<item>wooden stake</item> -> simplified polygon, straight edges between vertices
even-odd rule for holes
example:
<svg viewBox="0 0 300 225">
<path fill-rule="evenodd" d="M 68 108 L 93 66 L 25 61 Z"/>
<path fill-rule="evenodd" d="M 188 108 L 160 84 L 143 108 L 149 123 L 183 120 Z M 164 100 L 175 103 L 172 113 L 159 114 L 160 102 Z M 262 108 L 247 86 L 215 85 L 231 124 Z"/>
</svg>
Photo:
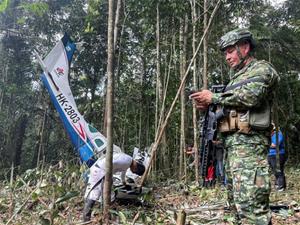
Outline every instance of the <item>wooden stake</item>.
<svg viewBox="0 0 300 225">
<path fill-rule="evenodd" d="M 176 225 L 185 225 L 186 218 L 186 214 L 184 210 L 182 210 L 178 212 L 177 220 Z"/>
</svg>

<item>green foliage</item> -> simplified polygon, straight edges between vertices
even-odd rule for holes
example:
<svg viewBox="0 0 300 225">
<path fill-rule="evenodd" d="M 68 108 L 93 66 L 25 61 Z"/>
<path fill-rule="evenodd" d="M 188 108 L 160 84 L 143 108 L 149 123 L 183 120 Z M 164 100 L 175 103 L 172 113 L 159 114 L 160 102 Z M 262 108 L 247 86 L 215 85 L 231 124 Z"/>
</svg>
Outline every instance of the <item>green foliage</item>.
<svg viewBox="0 0 300 225">
<path fill-rule="evenodd" d="M 55 202 L 55 204 L 58 204 L 69 200 L 70 199 L 75 197 L 79 195 L 79 192 L 78 191 L 74 191 L 72 192 L 68 192 L 62 196 L 58 198 Z"/>
<path fill-rule="evenodd" d="M 0 3 L 0 13 L 1 13 L 6 10 L 6 9 L 8 6 L 10 2 L 10 0 L 2 0 Z"/>
<path fill-rule="evenodd" d="M 78 190 L 83 188 L 78 171 L 78 157 L 74 152 L 60 120 L 39 79 L 40 70 L 33 55 L 34 48 L 44 55 L 55 45 L 57 38 L 67 31 L 75 41 L 82 43 L 82 48 L 76 53 L 71 67 L 70 84 L 80 111 L 98 130 L 103 131 L 103 125 L 105 112 L 107 43 L 107 2 L 102 0 L 90 0 L 87 5 L 85 0 L 19 1 L 1 0 L 0 5 L 0 128 L 1 179 L 9 179 L 11 163 L 17 161 L 17 155 L 21 158 L 14 173 L 16 180 L 11 187 L 7 184 L 0 191 L 8 197 L 13 187 L 17 210 L 26 198 L 22 192 L 30 193 L 36 187 L 30 198 L 35 213 L 24 211 L 24 218 L 34 218 L 42 224 L 52 224 L 62 218 L 58 213 L 69 203 L 76 206 L 81 200 Z M 187 0 L 184 5 L 181 1 L 145 1 L 128 0 L 121 11 L 120 30 L 120 37 L 117 41 L 115 62 L 116 68 L 115 101 L 114 107 L 115 113 L 114 142 L 122 147 L 125 152 L 131 153 L 134 145 L 143 148 L 150 145 L 155 139 L 156 83 L 156 6 L 160 12 L 160 26 L 161 78 L 166 86 L 167 74 L 171 74 L 167 88 L 166 105 L 167 110 L 173 100 L 180 82 L 179 71 L 179 31 L 180 19 L 187 15 L 188 19 L 187 48 L 187 62 L 192 58 L 192 34 L 191 7 Z M 250 27 L 258 41 L 257 58 L 271 61 L 279 73 L 281 78 L 277 99 L 280 125 L 285 134 L 290 163 L 299 161 L 300 103 L 300 83 L 299 79 L 300 63 L 300 6 L 298 0 L 287 0 L 280 8 L 275 8 L 264 1 L 230 0 L 222 4 L 208 34 L 209 70 L 209 85 L 228 82 L 228 68 L 216 45 L 217 40 L 223 33 L 236 27 Z M 166 133 L 167 147 L 166 157 L 170 165 L 168 169 L 162 162 L 158 154 L 157 180 L 169 179 L 177 176 L 179 151 L 180 108 L 177 104 L 168 124 Z M 225 192 L 219 189 L 211 190 L 201 190 L 197 186 L 189 187 L 185 186 L 184 193 L 191 192 L 204 203 L 214 197 L 221 199 L 225 198 Z M 144 224 L 163 224 L 165 220 L 171 223 L 173 218 L 160 212 L 141 212 L 140 221 Z M 43 160 L 53 166 L 61 159 L 74 162 L 73 166 L 68 165 L 66 170 L 54 168 L 26 170 L 35 167 Z M 17 128 L 24 116 L 29 117 L 24 134 L 20 134 L 23 138 L 21 153 L 16 155 Z M 203 22 L 202 1 L 196 1 L 198 16 L 196 23 L 196 42 L 198 43 L 203 33 Z M 132 211 L 116 211 L 117 218 L 124 224 L 129 224 L 139 208 Z M 187 103 L 187 139 L 189 143 L 193 139 L 191 121 L 191 105 Z M 198 87 L 202 87 L 202 52 L 197 57 L 197 65 Z M 0 213 L 8 213 L 10 199 L 0 199 Z M 154 195 L 148 194 L 142 197 L 143 202 L 155 202 Z M 299 195 L 288 193 L 299 204 Z M 233 216 L 229 215 L 224 218 L 228 223 L 232 223 Z M 209 16 L 215 4 L 211 0 L 209 7 Z M 192 87 L 191 73 L 186 85 Z M 300 171 L 295 171 L 289 179 L 295 178 Z M 283 217 L 290 216 L 291 212 L 282 212 Z M 273 198 L 281 199 L 280 193 Z M 165 177 L 166 171 L 170 171 L 169 175 Z M 28 224 L 33 221 L 22 221 Z"/>
<path fill-rule="evenodd" d="M 54 166 L 47 166 L 44 170 L 40 169 L 35 169 L 27 170 L 22 176 L 18 176 L 13 184 L 13 190 L 15 198 L 20 203 L 24 202 L 20 199 L 25 199 L 30 191 L 29 201 L 37 204 L 38 213 L 31 216 L 39 219 L 40 223 L 45 224 L 57 224 L 53 221 L 59 220 L 60 218 L 59 212 L 65 208 L 65 205 L 78 200 L 76 199 L 80 194 L 79 189 L 83 188 L 83 184 L 79 182 L 81 174 L 80 175 L 79 167 L 71 164 L 64 164 L 61 162 Z M 18 205 L 16 207 L 20 214 L 25 209 Z"/>
<path fill-rule="evenodd" d="M 126 217 L 123 212 L 119 211 L 121 212 L 118 212 L 119 218 L 120 216 L 120 222 L 121 220 L 122 224 L 126 225 L 130 225 L 129 224 L 127 221 Z"/>
<path fill-rule="evenodd" d="M 38 49 L 41 55 L 46 55 L 63 33 L 68 32 L 75 41 L 81 42 L 82 48 L 74 55 L 74 62 L 71 66 L 70 85 L 80 112 L 99 130 L 103 132 L 105 111 L 107 44 L 107 1 L 91 0 L 87 4 L 85 0 L 26 1 L 1 1 L 1 6 L 5 6 L 0 15 L 1 38 L 0 43 L 0 122 L 0 152 L 2 156 L 0 167 L 6 172 L 15 158 L 15 131 L 22 116 L 28 116 L 28 121 L 24 135 L 20 165 L 16 165 L 20 172 L 33 167 L 44 157 L 46 162 L 56 163 L 61 159 L 78 160 L 54 108 L 38 77 L 40 70 L 33 55 L 33 49 Z M 166 94 L 166 110 L 174 99 L 180 81 L 179 72 L 179 31 L 180 19 L 187 15 L 188 21 L 187 44 L 187 62 L 192 58 L 192 35 L 191 6 L 188 1 L 184 4 L 180 1 L 142 1 L 130 0 L 122 7 L 119 27 L 121 37 L 117 40 L 115 61 L 116 69 L 115 100 L 114 109 L 115 115 L 114 142 L 122 147 L 125 152 L 131 153 L 134 145 L 143 148 L 151 145 L 155 137 L 156 83 L 156 10 L 158 5 L 160 20 L 161 81 L 167 86 L 167 75 L 170 74 Z M 298 100 L 299 90 L 300 41 L 299 37 L 299 3 L 295 0 L 287 0 L 282 7 L 275 8 L 264 1 L 235 1 L 231 0 L 221 5 L 208 36 L 209 46 L 208 79 L 210 85 L 228 82 L 228 68 L 216 45 L 218 38 L 225 32 L 238 26 L 249 26 L 258 40 L 257 58 L 271 60 L 281 77 L 278 99 L 280 125 L 288 136 L 287 147 L 292 155 L 291 159 L 295 159 L 299 156 L 300 105 Z M 158 165 L 157 169 L 162 179 L 166 179 L 165 171 L 171 171 L 171 177 L 176 175 L 179 153 L 180 106 L 177 104 L 167 127 L 166 136 L 168 149 L 166 157 L 170 163 L 170 169 L 160 162 L 162 157 L 157 157 Z M 198 43 L 203 33 L 203 24 L 202 1 L 196 1 L 198 16 L 196 23 L 196 42 Z M 188 126 L 186 133 L 188 143 L 193 139 L 191 104 L 186 104 L 187 113 L 186 118 Z M 197 58 L 198 67 L 197 72 L 199 89 L 202 84 L 202 52 Z M 191 73 L 185 86 L 192 86 Z M 214 2 L 210 2 L 209 13 L 214 8 Z M 40 129 L 44 121 L 44 130 Z M 8 177 L 2 173 L 1 178 Z"/>
<path fill-rule="evenodd" d="M 34 3 L 24 3 L 19 6 L 19 8 L 24 10 L 30 13 L 32 13 L 40 17 L 44 16 L 49 10 L 49 5 L 46 3 L 40 2 L 36 2 Z"/>
</svg>

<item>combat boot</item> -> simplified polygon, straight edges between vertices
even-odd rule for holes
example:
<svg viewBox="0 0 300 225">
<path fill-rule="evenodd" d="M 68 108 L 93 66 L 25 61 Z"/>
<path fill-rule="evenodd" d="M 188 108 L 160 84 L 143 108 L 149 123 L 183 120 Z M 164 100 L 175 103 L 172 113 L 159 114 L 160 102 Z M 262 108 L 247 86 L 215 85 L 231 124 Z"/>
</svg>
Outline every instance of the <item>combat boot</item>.
<svg viewBox="0 0 300 225">
<path fill-rule="evenodd" d="M 90 199 L 86 199 L 85 202 L 83 212 L 83 222 L 85 222 L 90 221 L 91 217 L 92 209 L 95 203 L 95 201 Z"/>
</svg>

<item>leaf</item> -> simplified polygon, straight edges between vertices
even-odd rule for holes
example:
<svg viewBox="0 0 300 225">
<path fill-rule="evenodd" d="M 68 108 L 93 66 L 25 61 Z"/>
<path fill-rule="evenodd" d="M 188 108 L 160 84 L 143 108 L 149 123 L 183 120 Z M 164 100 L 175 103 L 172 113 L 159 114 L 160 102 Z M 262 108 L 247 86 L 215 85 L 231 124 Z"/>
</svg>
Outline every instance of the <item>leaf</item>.
<svg viewBox="0 0 300 225">
<path fill-rule="evenodd" d="M 68 200 L 79 195 L 79 192 L 73 191 L 71 192 L 67 192 L 66 194 L 61 197 L 57 199 L 55 203 L 57 204 Z"/>
<path fill-rule="evenodd" d="M 235 217 L 231 215 L 224 215 L 224 221 L 231 222 L 233 222 L 235 219 Z"/>
<path fill-rule="evenodd" d="M 287 218 L 289 215 L 289 211 L 284 209 L 280 209 L 279 213 L 282 217 Z"/>
<path fill-rule="evenodd" d="M 151 221 L 152 223 L 152 219 L 150 217 L 146 216 L 146 222 L 150 223 Z"/>
<path fill-rule="evenodd" d="M 24 17 L 22 17 L 17 20 L 17 24 L 21 25 L 25 24 L 26 20 L 26 18 Z"/>
<path fill-rule="evenodd" d="M 291 206 L 295 206 L 299 204 L 295 201 L 293 200 L 292 200 L 291 203 L 288 204 Z"/>
<path fill-rule="evenodd" d="M 8 0 L 3 0 L 0 4 L 0 13 L 6 10 L 7 6 L 8 6 L 10 1 Z"/>
<path fill-rule="evenodd" d="M 39 2 L 37 3 L 24 3 L 19 7 L 21 8 L 40 17 L 41 17 L 46 13 L 49 11 L 49 5 L 47 3 L 43 3 Z"/>
<path fill-rule="evenodd" d="M 123 212 L 122 214 L 121 210 L 119 213 L 118 211 L 118 214 L 122 223 L 125 224 L 127 224 L 127 220 L 124 214 Z"/>
<path fill-rule="evenodd" d="M 109 210 L 111 214 L 118 215 L 120 214 L 118 214 L 119 212 L 118 211 L 110 209 L 111 210 Z"/>
<path fill-rule="evenodd" d="M 35 191 L 33 194 L 32 192 L 32 198 L 35 202 L 38 198 L 38 195 Z"/>
<path fill-rule="evenodd" d="M 44 188 L 48 186 L 48 184 L 46 180 L 42 180 L 42 183 L 40 185 L 41 188 Z"/>
</svg>

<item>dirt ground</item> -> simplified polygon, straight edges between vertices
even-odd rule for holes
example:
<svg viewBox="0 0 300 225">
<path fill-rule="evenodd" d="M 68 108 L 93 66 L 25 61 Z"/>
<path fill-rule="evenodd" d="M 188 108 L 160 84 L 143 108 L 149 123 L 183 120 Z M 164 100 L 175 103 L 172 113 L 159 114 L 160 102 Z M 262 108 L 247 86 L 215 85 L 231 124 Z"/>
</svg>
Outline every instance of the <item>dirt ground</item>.
<svg viewBox="0 0 300 225">
<path fill-rule="evenodd" d="M 163 183 L 157 182 L 151 187 L 145 189 L 147 193 L 138 199 L 129 201 L 116 201 L 113 205 L 111 212 L 112 217 L 111 224 L 138 225 L 167 225 L 175 224 L 184 213 L 186 215 L 185 224 L 193 225 L 208 224 L 233 224 L 234 216 L 229 212 L 226 200 L 226 189 L 219 185 L 212 189 L 203 189 L 191 182 L 187 184 L 181 183 L 177 180 L 169 180 Z M 33 195 L 34 187 L 26 186 L 20 186 L 14 194 L 14 196 L 10 196 L 6 186 L 0 187 L 0 225 L 8 224 L 17 225 L 26 225 L 31 224 L 48 225 L 52 224 L 61 225 L 101 224 L 101 209 L 98 204 L 94 209 L 92 216 L 93 220 L 89 223 L 82 223 L 81 218 L 83 203 L 83 187 L 79 185 L 77 194 L 65 201 L 54 206 L 52 197 L 55 189 L 49 186 L 41 195 L 36 192 Z M 276 192 L 273 186 L 270 199 L 272 206 L 280 206 L 277 210 L 272 212 L 272 219 L 273 225 L 293 225 L 300 224 L 300 169 L 287 169 L 286 173 L 287 181 L 287 189 L 282 192 Z M 75 182 L 70 179 L 70 186 Z M 9 223 L 8 222 L 11 217 L 15 217 Z"/>
<path fill-rule="evenodd" d="M 126 204 L 118 202 L 114 204 L 113 213 L 115 216 L 111 224 L 154 224 L 161 225 L 176 224 L 183 211 L 186 215 L 185 224 L 195 225 L 206 224 L 233 224 L 234 217 L 228 209 L 226 198 L 226 189 L 219 185 L 212 189 L 204 189 L 194 184 L 186 185 L 175 180 L 170 180 L 166 183 L 161 183 L 154 187 L 149 194 L 143 197 L 140 202 L 133 202 Z M 272 221 L 273 225 L 300 225 L 300 170 L 287 169 L 286 173 L 287 181 L 287 189 L 282 192 L 276 192 L 274 185 L 274 180 L 272 180 L 272 190 L 270 200 L 270 204 L 273 208 L 272 213 Z M 100 211 L 97 215 L 101 215 Z"/>
</svg>

